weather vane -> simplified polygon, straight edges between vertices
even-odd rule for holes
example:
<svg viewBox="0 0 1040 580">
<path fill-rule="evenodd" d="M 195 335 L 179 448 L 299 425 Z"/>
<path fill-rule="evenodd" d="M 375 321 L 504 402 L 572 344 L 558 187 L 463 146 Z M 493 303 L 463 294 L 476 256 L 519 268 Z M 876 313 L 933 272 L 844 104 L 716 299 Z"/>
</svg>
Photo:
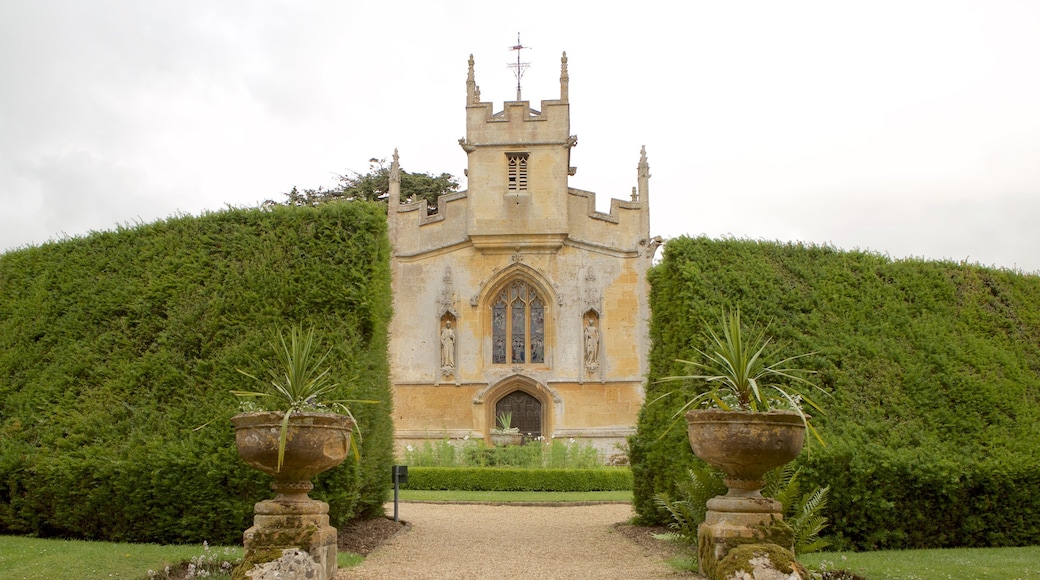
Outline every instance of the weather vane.
<svg viewBox="0 0 1040 580">
<path fill-rule="evenodd" d="M 517 95 L 516 100 L 521 101 L 521 80 L 525 70 L 531 66 L 530 63 L 525 62 L 521 62 L 521 50 L 532 48 L 523 46 L 520 41 L 520 33 L 518 32 L 516 45 L 508 48 L 513 51 L 516 51 L 517 59 L 515 64 L 511 63 L 506 66 L 509 68 L 514 69 L 514 73 L 517 79 Z"/>
</svg>

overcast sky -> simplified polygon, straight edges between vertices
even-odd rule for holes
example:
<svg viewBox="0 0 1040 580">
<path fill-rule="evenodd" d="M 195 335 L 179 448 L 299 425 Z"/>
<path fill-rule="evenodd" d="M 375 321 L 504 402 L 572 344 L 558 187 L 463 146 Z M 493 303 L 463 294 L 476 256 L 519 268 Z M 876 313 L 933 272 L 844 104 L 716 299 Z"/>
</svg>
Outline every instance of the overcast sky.
<svg viewBox="0 0 1040 580">
<path fill-rule="evenodd" d="M 669 238 L 684 234 L 806 242 L 887 254 L 975 262 L 1037 273 L 1040 264 L 1040 1 L 578 2 L 330 1 L 0 0 L 0 251 L 174 215 L 279 200 L 293 187 L 332 186 L 337 174 L 367 171 L 370 157 L 390 157 L 396 146 L 406 171 L 463 173 L 467 158 L 456 142 L 463 134 L 467 57 L 473 53 L 483 100 L 500 104 L 515 97 L 515 80 L 507 67 L 517 32 L 526 46 L 523 97 L 534 102 L 558 97 L 560 52 L 569 54 L 571 132 L 578 135 L 571 186 L 596 192 L 598 208 L 606 210 L 611 197 L 629 199 L 641 145 L 646 145 L 650 167 L 651 233 Z"/>
</svg>

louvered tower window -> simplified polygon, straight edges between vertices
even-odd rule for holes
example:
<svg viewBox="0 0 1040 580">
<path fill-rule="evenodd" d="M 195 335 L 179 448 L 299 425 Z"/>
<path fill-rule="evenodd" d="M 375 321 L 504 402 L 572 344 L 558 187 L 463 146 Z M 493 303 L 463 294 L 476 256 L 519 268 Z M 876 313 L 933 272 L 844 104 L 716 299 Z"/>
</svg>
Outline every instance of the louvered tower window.
<svg viewBox="0 0 1040 580">
<path fill-rule="evenodd" d="M 519 280 L 511 283 L 502 290 L 492 306 L 492 364 L 512 364 L 545 363 L 545 303 L 535 290 L 525 282 Z"/>
<path fill-rule="evenodd" d="M 527 177 L 528 153 L 507 153 L 508 167 L 508 191 L 512 192 L 519 191 L 527 191 Z"/>
</svg>

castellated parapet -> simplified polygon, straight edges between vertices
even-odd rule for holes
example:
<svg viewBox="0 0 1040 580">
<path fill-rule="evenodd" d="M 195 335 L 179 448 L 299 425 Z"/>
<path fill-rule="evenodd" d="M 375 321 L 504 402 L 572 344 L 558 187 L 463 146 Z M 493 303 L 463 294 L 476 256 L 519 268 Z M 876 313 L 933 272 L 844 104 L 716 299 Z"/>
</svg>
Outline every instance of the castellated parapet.
<svg viewBox="0 0 1040 580">
<path fill-rule="evenodd" d="M 399 167 L 396 151 L 391 172 L 389 223 L 394 250 L 392 263 L 395 316 L 391 324 L 391 371 L 395 394 L 395 429 L 399 444 L 430 438 L 457 437 L 486 438 L 498 415 L 509 411 L 528 438 L 574 437 L 592 442 L 607 456 L 633 430 L 644 393 L 649 319 L 646 276 L 656 245 L 649 233 L 648 167 L 644 150 L 637 166 L 637 184 L 629 201 L 612 200 L 609 213 L 595 211 L 595 194 L 569 187 L 571 152 L 578 138 L 570 133 L 567 59 L 563 54 L 560 99 L 542 101 L 538 110 L 527 101 L 507 101 L 500 111 L 480 99 L 471 56 L 467 81 L 467 135 L 458 141 L 468 157 L 468 190 L 442 196 L 431 215 L 425 201 L 400 205 Z"/>
</svg>

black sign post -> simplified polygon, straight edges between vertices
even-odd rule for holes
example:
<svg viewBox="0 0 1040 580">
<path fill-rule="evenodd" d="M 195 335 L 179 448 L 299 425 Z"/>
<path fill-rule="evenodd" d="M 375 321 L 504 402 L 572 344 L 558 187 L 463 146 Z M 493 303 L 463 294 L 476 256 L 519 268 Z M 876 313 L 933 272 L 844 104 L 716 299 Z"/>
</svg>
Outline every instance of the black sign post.
<svg viewBox="0 0 1040 580">
<path fill-rule="evenodd" d="M 408 480 L 408 467 L 404 465 L 394 465 L 392 468 L 392 478 L 394 489 L 394 521 L 399 522 L 398 512 L 399 502 L 399 484 L 406 484 Z"/>
</svg>

